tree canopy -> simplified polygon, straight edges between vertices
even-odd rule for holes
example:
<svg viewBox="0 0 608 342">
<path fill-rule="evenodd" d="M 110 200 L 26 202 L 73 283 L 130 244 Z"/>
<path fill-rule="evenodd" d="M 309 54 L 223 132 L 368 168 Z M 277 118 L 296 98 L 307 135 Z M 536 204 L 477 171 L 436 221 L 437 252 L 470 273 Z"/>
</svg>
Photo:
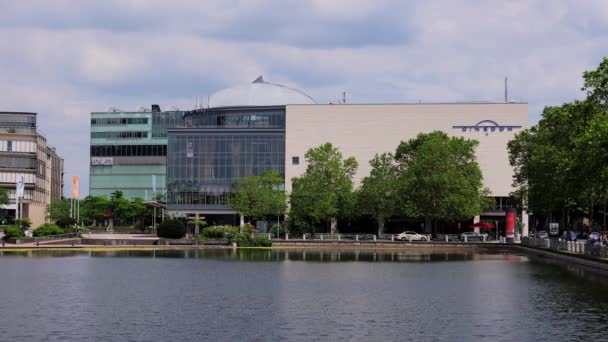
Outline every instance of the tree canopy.
<svg viewBox="0 0 608 342">
<path fill-rule="evenodd" d="M 378 224 L 378 234 L 383 234 L 385 221 L 391 216 L 395 214 L 398 208 L 398 187 L 399 171 L 392 154 L 388 153 L 383 153 L 374 157 L 369 163 L 372 168 L 369 176 L 365 177 L 362 181 L 361 186 L 357 194 L 357 204 L 362 213 L 369 214 L 375 218 Z"/>
<path fill-rule="evenodd" d="M 6 189 L 2 188 L 0 188 L 0 205 L 7 204 L 9 204 L 8 192 Z"/>
<path fill-rule="evenodd" d="M 241 179 L 235 184 L 233 194 L 229 202 L 231 207 L 245 216 L 255 219 L 260 219 L 272 215 L 282 215 L 286 208 L 286 198 L 283 177 L 277 172 L 273 170 L 266 170 L 259 176 L 252 176 Z"/>
<path fill-rule="evenodd" d="M 294 218 L 313 225 L 330 221 L 330 233 L 335 233 L 337 229 L 337 221 L 338 217 L 350 216 L 347 213 L 352 212 L 354 199 L 352 178 L 357 170 L 358 164 L 354 157 L 344 158 L 339 150 L 330 143 L 326 143 L 318 147 L 309 149 L 304 156 L 307 163 L 306 172 L 300 177 L 292 178 L 292 192 L 290 196 L 290 202 L 291 208 L 290 213 Z"/>
<path fill-rule="evenodd" d="M 478 215 L 488 205 L 488 192 L 483 186 L 482 174 L 475 156 L 475 149 L 478 145 L 478 141 L 455 137 L 450 137 L 444 132 L 437 131 L 429 133 L 421 133 L 415 138 L 400 144 L 397 149 L 395 156 L 400 171 L 399 180 L 400 196 L 402 209 L 406 216 L 425 218 L 428 232 L 432 220 L 452 220 L 465 219 Z"/>
<path fill-rule="evenodd" d="M 608 193 L 608 59 L 604 58 L 598 68 L 583 73 L 584 83 L 582 90 L 586 91 L 587 97 L 583 100 L 566 103 L 560 106 L 546 107 L 543 111 L 541 119 L 537 125 L 521 132 L 508 145 L 510 161 L 515 171 L 514 178 L 515 196 L 521 207 L 541 216 L 548 217 L 553 216 L 560 217 L 564 226 L 573 215 L 587 214 L 592 218 L 594 207 L 605 201 Z"/>
</svg>

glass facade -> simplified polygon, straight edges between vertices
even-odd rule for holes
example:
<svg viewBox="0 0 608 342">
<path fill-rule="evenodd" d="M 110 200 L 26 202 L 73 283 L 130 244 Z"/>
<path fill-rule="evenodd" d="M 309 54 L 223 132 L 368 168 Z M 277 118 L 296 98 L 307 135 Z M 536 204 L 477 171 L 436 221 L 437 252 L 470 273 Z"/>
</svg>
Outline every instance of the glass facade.
<svg viewBox="0 0 608 342">
<path fill-rule="evenodd" d="M 139 124 L 148 125 L 148 118 L 92 118 L 91 121 L 91 125 L 128 125 Z"/>
<path fill-rule="evenodd" d="M 285 170 L 284 160 L 285 152 L 285 107 L 270 107 L 266 108 L 241 108 L 216 110 L 210 109 L 185 113 L 184 126 L 193 128 L 181 128 L 169 130 L 168 135 L 167 174 L 167 205 L 170 210 L 221 211 L 231 211 L 227 203 L 237 181 L 243 177 L 260 175 L 266 170 L 274 170 L 284 176 Z"/>
<path fill-rule="evenodd" d="M 0 112 L 0 121 L 1 125 L 0 132 L 15 133 L 36 133 L 36 113 L 22 113 Z"/>
<path fill-rule="evenodd" d="M 162 112 L 156 111 L 128 112 L 113 111 L 91 113 L 91 138 L 90 155 L 91 159 L 90 174 L 90 194 L 95 196 L 108 195 L 117 190 L 121 190 L 126 198 L 142 198 L 148 200 L 159 194 L 165 195 L 166 189 L 166 163 L 167 147 L 166 132 L 168 128 L 180 126 L 180 121 L 183 117 L 183 112 L 178 111 Z"/>
<path fill-rule="evenodd" d="M 148 137 L 148 131 L 115 131 L 113 132 L 91 132 L 91 138 L 114 139 L 139 139 Z"/>
</svg>

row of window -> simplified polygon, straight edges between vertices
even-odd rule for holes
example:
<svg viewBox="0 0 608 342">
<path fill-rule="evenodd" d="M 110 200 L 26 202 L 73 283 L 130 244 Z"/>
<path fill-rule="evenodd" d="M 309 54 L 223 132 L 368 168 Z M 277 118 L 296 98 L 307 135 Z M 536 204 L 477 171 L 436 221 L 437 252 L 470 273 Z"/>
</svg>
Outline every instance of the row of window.
<svg viewBox="0 0 608 342">
<path fill-rule="evenodd" d="M 167 156 L 167 145 L 91 145 L 91 157 L 97 157 L 130 156 Z"/>
<path fill-rule="evenodd" d="M 32 153 L 36 152 L 36 141 L 18 140 L 0 140 L 0 152 L 13 152 Z"/>
<path fill-rule="evenodd" d="M 148 131 L 119 131 L 117 132 L 91 132 L 91 138 L 114 139 L 140 139 L 148 137 Z"/>
<path fill-rule="evenodd" d="M 91 125 L 117 125 L 138 124 L 148 124 L 148 118 L 92 118 L 91 121 Z"/>
<path fill-rule="evenodd" d="M 0 156 L 0 168 L 7 168 L 30 169 L 35 169 L 35 159 L 31 157 L 23 156 Z"/>
<path fill-rule="evenodd" d="M 17 180 L 22 176 L 24 177 L 24 182 L 27 183 L 35 183 L 36 178 L 34 174 L 28 173 L 5 172 L 0 172 L 0 183 L 7 183 L 16 184 Z"/>
</svg>

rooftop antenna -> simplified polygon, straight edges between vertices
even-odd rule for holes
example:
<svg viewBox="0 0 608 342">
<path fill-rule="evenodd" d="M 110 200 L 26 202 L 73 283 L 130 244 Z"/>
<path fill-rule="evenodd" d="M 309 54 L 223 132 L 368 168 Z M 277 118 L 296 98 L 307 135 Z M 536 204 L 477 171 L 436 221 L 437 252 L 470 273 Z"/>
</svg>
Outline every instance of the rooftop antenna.
<svg viewBox="0 0 608 342">
<path fill-rule="evenodd" d="M 207 98 L 207 108 L 209 108 L 210 104 L 210 95 L 208 95 Z"/>
<path fill-rule="evenodd" d="M 505 103 L 508 103 L 508 79 L 509 78 L 505 77 L 504 84 L 504 99 Z"/>
<path fill-rule="evenodd" d="M 346 93 L 347 92 L 343 91 L 342 96 L 342 103 L 345 104 L 346 102 Z"/>
</svg>

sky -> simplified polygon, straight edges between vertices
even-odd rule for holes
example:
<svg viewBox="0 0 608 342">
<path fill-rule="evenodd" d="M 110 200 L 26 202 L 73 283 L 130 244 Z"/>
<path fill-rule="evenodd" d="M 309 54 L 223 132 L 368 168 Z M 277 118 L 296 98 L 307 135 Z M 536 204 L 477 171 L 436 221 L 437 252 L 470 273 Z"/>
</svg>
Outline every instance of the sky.
<svg viewBox="0 0 608 342">
<path fill-rule="evenodd" d="M 81 176 L 81 196 L 88 194 L 90 112 L 106 110 L 110 106 L 128 110 L 152 104 L 183 109 L 194 108 L 196 101 L 224 88 L 249 83 L 262 74 L 266 81 L 291 86 L 305 91 L 319 103 L 338 101 L 344 90 L 349 103 L 487 101 L 504 101 L 504 78 L 509 77 L 509 100 L 529 102 L 529 124 L 538 122 L 543 107 L 557 105 L 585 96 L 581 91 L 583 71 L 596 68 L 608 51 L 608 0 L 492 1 L 300 0 L 171 0 L 107 0 L 91 1 L 69 0 L 0 0 L 0 111 L 29 111 L 38 113 L 38 128 L 65 159 L 66 195 L 72 174 Z"/>
</svg>

